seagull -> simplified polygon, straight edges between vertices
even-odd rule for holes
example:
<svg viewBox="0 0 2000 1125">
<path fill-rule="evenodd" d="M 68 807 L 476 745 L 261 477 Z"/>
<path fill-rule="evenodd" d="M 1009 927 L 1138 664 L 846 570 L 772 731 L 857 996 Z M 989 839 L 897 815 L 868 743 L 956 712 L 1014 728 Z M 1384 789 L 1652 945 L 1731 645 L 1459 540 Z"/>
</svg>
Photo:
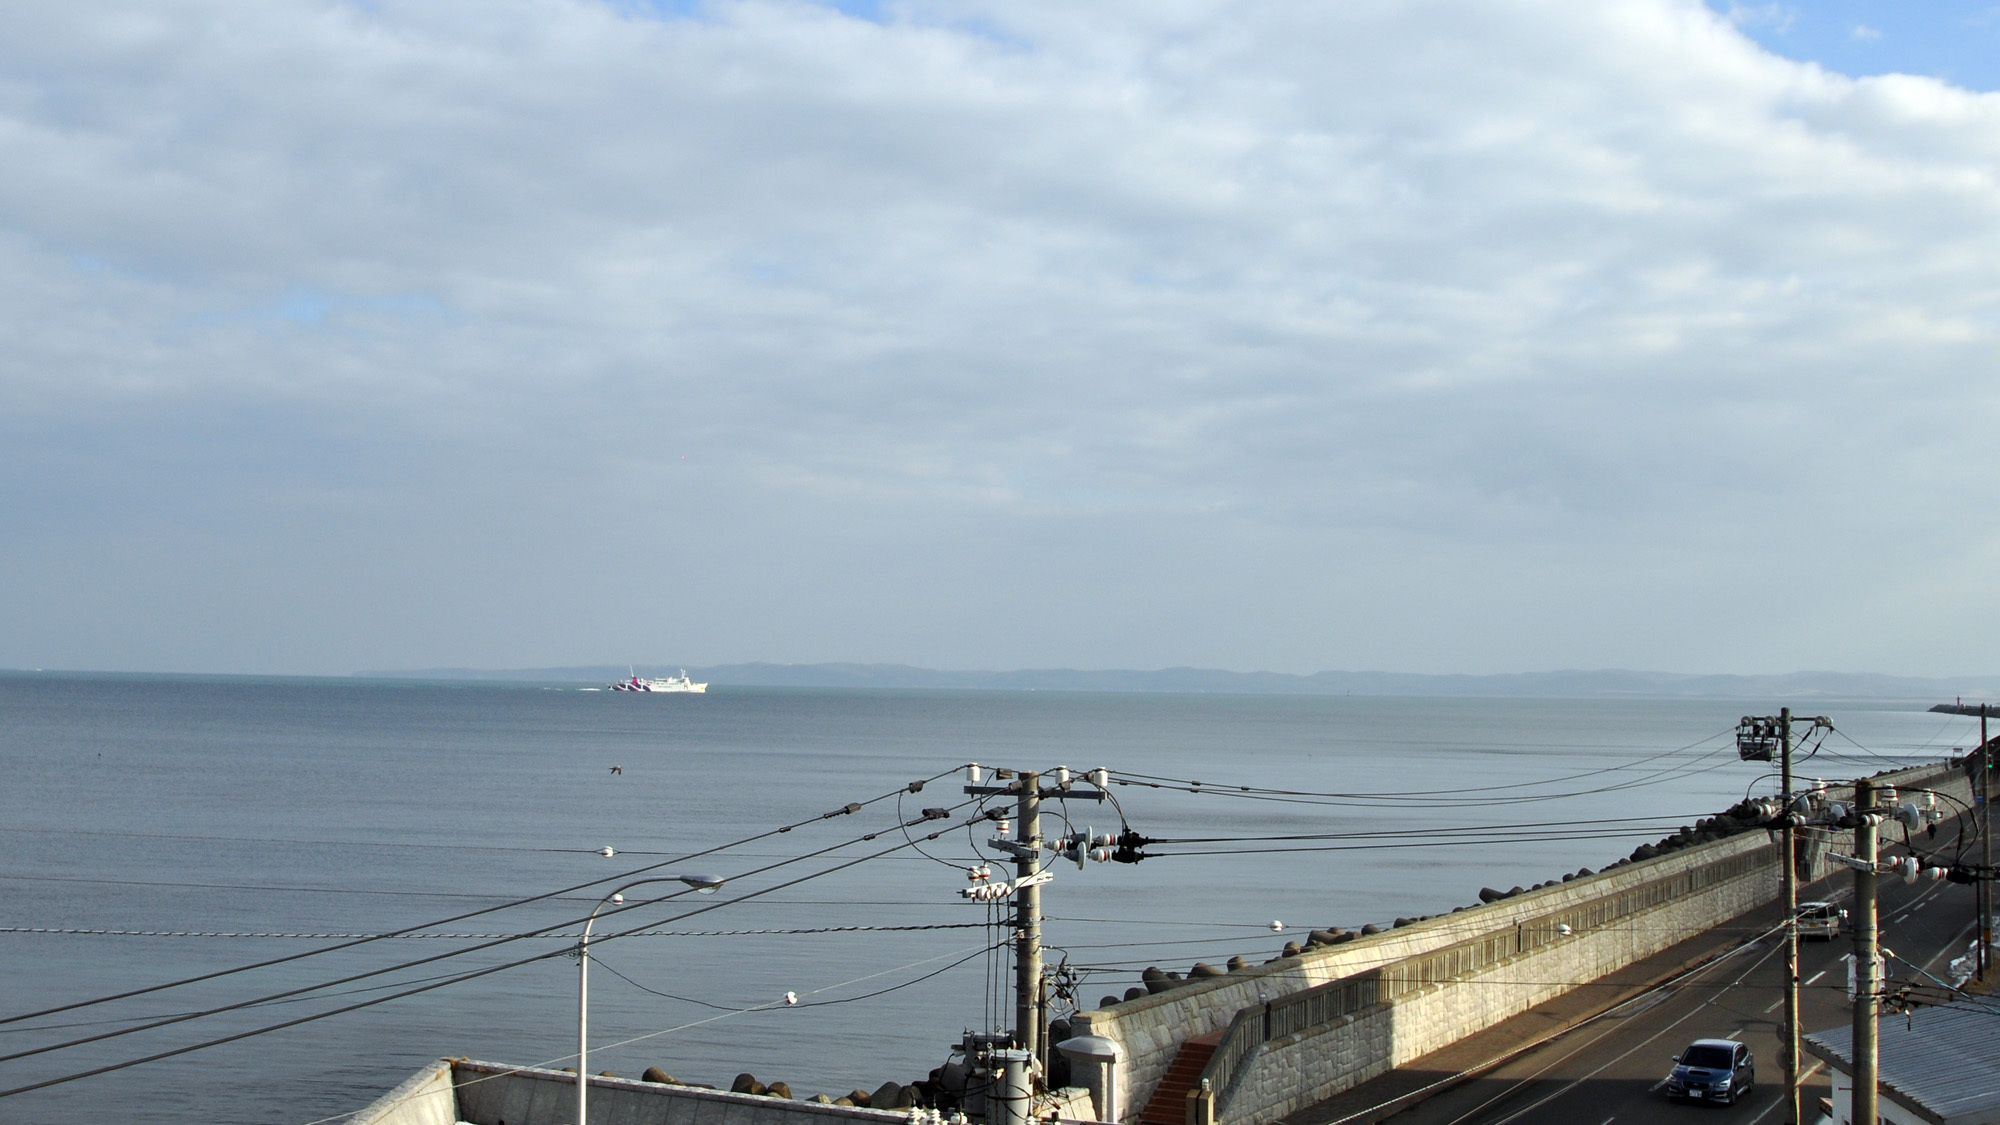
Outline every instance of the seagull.
<svg viewBox="0 0 2000 1125">
<path fill-rule="evenodd" d="M 610 767 L 610 773 L 620 775 L 622 775 L 622 766 L 618 765 L 614 765 Z"/>
</svg>

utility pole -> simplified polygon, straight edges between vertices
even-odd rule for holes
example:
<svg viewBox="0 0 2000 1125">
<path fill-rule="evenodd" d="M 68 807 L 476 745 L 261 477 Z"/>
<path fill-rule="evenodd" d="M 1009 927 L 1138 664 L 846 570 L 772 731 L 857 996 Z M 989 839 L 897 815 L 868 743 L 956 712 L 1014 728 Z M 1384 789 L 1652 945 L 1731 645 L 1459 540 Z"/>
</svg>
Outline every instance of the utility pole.
<svg viewBox="0 0 2000 1125">
<path fill-rule="evenodd" d="M 1989 778 L 1992 771 L 1992 747 L 1988 739 L 1987 720 L 1991 705 L 1981 703 L 1981 752 L 1978 799 L 1984 869 L 1990 877 L 1976 882 L 1975 904 L 1979 914 L 1980 941 L 1976 963 L 1978 978 L 1982 983 L 1987 979 L 1993 939 L 1992 922 L 1993 907 L 1992 868 L 1992 822 Z"/>
<path fill-rule="evenodd" d="M 1864 778 L 1855 783 L 1855 894 L 1854 964 L 1856 988 L 1852 1027 L 1854 1063 L 1851 1121 L 1873 1125 L 1879 1120 L 1878 1087 L 1877 997 L 1879 986 L 1876 880 L 1877 844 L 1873 785 Z"/>
<path fill-rule="evenodd" d="M 1788 707 L 1781 709 L 1779 723 L 1781 758 L 1781 785 L 1783 844 L 1781 853 L 1784 920 L 1784 1025 L 1781 1052 L 1786 1095 L 1785 1125 L 1802 1125 L 1799 1067 L 1799 1006 L 1797 833 L 1793 821 L 1793 795 L 1791 713 Z"/>
<path fill-rule="evenodd" d="M 1744 716 L 1736 735 L 1739 757 L 1747 761 L 1780 761 L 1781 797 L 1775 819 L 1782 833 L 1780 850 L 1783 911 L 1783 935 L 1784 1014 L 1780 1053 L 1786 1091 L 1786 1123 L 1800 1125 L 1803 1121 L 1800 1092 L 1798 932 L 1797 923 L 1799 885 L 1797 817 L 1793 804 L 1793 716 L 1788 706 L 1776 716 Z M 1800 720 L 1808 724 L 1808 731 L 1833 728 L 1829 719 L 1819 716 Z"/>
<path fill-rule="evenodd" d="M 1038 1004 L 1042 969 L 1040 916 L 1041 894 L 1040 883 L 1029 879 L 1036 874 L 1041 847 L 1039 773 L 1021 772 L 1015 859 L 1017 887 L 1015 898 L 1015 994 L 1015 1043 L 1032 1060 L 1040 1057 L 1041 1016 Z"/>
<path fill-rule="evenodd" d="M 1051 846 L 1041 837 L 1041 802 L 1045 799 L 1100 801 L 1108 799 L 1108 772 L 1098 768 L 1082 776 L 1092 789 L 1074 788 L 1076 778 L 1066 766 L 1053 771 L 1054 787 L 1042 788 L 1043 775 L 1033 771 L 993 770 L 994 784 L 983 784 L 984 772 L 977 764 L 968 767 L 965 794 L 976 796 L 1015 796 L 1015 833 L 1011 839 L 995 838 L 989 845 L 1013 857 L 1016 875 L 1011 884 L 1014 909 L 1015 997 L 1012 1045 L 1033 1062 L 1042 1060 L 1044 1014 L 1042 993 L 1041 884 L 1050 881 L 1051 874 L 1041 869 L 1043 850 L 1065 851 L 1081 866 L 1084 858 L 1110 859 L 1110 851 L 1093 851 L 1094 841 L 1087 833 L 1069 836 Z M 1002 897 L 1007 887 L 995 886 L 971 889 L 961 894 L 989 901 Z"/>
</svg>

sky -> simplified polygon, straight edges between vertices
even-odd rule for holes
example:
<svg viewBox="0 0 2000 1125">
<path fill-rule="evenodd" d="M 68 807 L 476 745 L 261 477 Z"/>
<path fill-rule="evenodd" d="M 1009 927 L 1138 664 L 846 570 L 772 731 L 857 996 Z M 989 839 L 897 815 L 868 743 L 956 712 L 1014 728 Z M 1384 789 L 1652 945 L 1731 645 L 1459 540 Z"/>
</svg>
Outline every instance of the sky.
<svg viewBox="0 0 2000 1125">
<path fill-rule="evenodd" d="M 1867 0 L 1761 5 L 1672 0 L 1097 1 L 516 0 L 28 0 L 0 12 L 0 667 L 321 674 L 447 666 L 874 661 L 952 668 L 1087 667 L 1496 672 L 1605 667 L 1749 673 L 1821 669 L 1943 676 L 1996 670 L 1995 339 L 2000 262 L 2000 18 L 1993 3 Z"/>
</svg>

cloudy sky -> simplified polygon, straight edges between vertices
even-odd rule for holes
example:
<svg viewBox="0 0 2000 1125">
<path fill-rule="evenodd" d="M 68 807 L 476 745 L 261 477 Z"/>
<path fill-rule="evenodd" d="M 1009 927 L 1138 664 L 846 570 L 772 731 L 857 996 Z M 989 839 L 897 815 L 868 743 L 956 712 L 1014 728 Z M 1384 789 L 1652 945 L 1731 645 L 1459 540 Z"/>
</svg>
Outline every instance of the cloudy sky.
<svg viewBox="0 0 2000 1125">
<path fill-rule="evenodd" d="M 1996 669 L 2000 240 L 2000 24 L 1990 1 L 1704 4 L 1696 0 L 968 0 L 627 2 L 623 0 L 28 0 L 0 11 L 0 666 L 320 673 L 446 665 L 867 660 L 959 668 L 1046 666 L 1497 672 L 1569 667 L 1948 674 Z"/>
</svg>

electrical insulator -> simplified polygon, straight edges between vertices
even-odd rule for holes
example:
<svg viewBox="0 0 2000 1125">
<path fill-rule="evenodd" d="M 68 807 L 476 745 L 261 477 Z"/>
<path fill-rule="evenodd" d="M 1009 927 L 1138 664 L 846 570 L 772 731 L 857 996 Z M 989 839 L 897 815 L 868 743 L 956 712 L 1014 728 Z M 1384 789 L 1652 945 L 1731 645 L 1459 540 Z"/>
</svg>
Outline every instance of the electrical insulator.
<svg viewBox="0 0 2000 1125">
<path fill-rule="evenodd" d="M 969 785 L 977 785 L 981 784 L 983 777 L 982 768 L 976 763 L 972 763 L 967 765 L 966 769 L 967 781 Z"/>
<path fill-rule="evenodd" d="M 1918 830 L 1922 828 L 1925 822 L 1924 811 L 1912 802 L 1903 802 L 1894 806 L 1891 815 L 1908 830 Z"/>
<path fill-rule="evenodd" d="M 1893 873 L 1899 875 L 1904 883 L 1911 884 L 1916 883 L 1920 869 L 1920 862 L 1913 856 L 1906 856 L 1895 861 L 1892 866 Z"/>
<path fill-rule="evenodd" d="M 1011 831 L 1011 821 L 1006 818 L 997 818 L 995 821 L 996 829 L 1003 838 Z"/>
<path fill-rule="evenodd" d="M 1106 847 L 1099 847 L 1090 851 L 1089 858 L 1095 862 L 1109 862 L 1113 857 L 1113 849 Z"/>
<path fill-rule="evenodd" d="M 610 857 L 616 855 L 615 848 L 606 846 L 598 850 L 598 854 L 605 857 Z"/>
<path fill-rule="evenodd" d="M 977 882 L 991 879 L 991 867 L 984 865 L 979 865 L 967 868 L 967 876 L 969 881 Z"/>
<path fill-rule="evenodd" d="M 1086 776 L 1089 783 L 1100 789 L 1107 789 L 1109 780 L 1108 771 L 1103 768 L 1092 769 Z"/>
<path fill-rule="evenodd" d="M 1072 775 L 1070 769 L 1066 766 L 1060 766 L 1054 771 L 1058 787 L 1066 789 L 1070 788 L 1072 781 Z"/>
</svg>

